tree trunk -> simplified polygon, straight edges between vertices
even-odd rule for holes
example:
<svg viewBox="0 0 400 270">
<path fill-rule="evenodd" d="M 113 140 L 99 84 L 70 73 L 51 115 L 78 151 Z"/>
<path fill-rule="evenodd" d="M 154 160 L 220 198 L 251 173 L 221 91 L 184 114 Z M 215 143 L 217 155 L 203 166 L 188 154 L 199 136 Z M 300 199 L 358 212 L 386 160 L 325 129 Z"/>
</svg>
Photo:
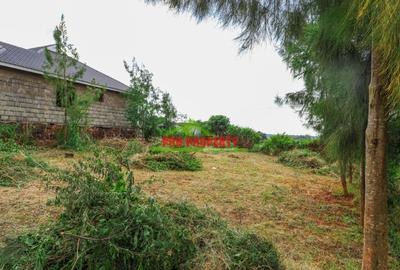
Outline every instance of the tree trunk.
<svg viewBox="0 0 400 270">
<path fill-rule="evenodd" d="M 380 71 L 379 53 L 373 47 L 372 51 L 371 74 L 371 79 L 369 89 L 369 102 L 368 123 L 366 131 L 366 182 L 364 228 L 364 238 L 362 270 L 388 270 L 388 218 L 387 195 L 385 173 L 386 144 L 385 123 L 385 104 L 382 80 L 382 74 Z"/>
<path fill-rule="evenodd" d="M 348 175 L 349 183 L 352 184 L 353 182 L 353 176 L 352 163 L 349 163 L 348 171 Z"/>
<path fill-rule="evenodd" d="M 68 136 L 68 132 L 67 123 L 68 119 L 67 116 L 68 118 L 67 112 L 67 108 L 65 105 L 64 112 L 64 125 L 63 130 L 64 128 L 63 132 L 64 130 L 64 145 L 68 144 L 67 143 Z"/>
<path fill-rule="evenodd" d="M 340 165 L 340 178 L 343 190 L 344 196 L 348 197 L 347 196 L 349 195 L 347 187 L 346 178 L 346 167 L 345 163 L 344 163 Z"/>
<path fill-rule="evenodd" d="M 365 152 L 364 150 L 361 157 L 360 166 L 360 224 L 363 228 L 364 226 L 364 219 L 365 201 Z"/>
</svg>

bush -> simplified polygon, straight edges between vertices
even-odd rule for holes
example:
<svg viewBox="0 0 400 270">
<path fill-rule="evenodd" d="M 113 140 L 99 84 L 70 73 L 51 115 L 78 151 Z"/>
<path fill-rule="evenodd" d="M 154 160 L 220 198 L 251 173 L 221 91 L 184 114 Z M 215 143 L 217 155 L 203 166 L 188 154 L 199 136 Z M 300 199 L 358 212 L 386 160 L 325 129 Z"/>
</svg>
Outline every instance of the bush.
<svg viewBox="0 0 400 270">
<path fill-rule="evenodd" d="M 189 120 L 188 122 L 182 123 L 177 126 L 176 127 L 165 130 L 162 132 L 162 136 L 169 137 L 183 137 L 206 136 L 210 136 L 211 132 L 208 130 L 206 125 L 199 121 Z"/>
<path fill-rule="evenodd" d="M 5 152 L 9 153 L 11 152 L 15 152 L 19 150 L 19 148 L 16 142 L 17 134 L 16 130 L 18 126 L 14 125 L 6 124 L 1 124 L 0 127 L 0 152 Z"/>
<path fill-rule="evenodd" d="M 238 137 L 238 139 L 237 146 L 242 147 L 248 148 L 252 148 L 255 144 L 260 142 L 262 138 L 262 135 L 258 132 L 257 132 L 250 128 L 243 128 L 238 126 L 230 125 L 227 132 L 231 137 Z"/>
<path fill-rule="evenodd" d="M 209 129 L 212 132 L 216 135 L 218 136 L 222 136 L 226 135 L 227 132 L 230 125 L 230 121 L 229 118 L 223 115 L 212 115 L 207 122 Z"/>
<path fill-rule="evenodd" d="M 296 148 L 305 149 L 307 149 L 316 152 L 321 152 L 322 148 L 322 146 L 319 139 L 317 138 L 308 138 L 306 139 L 296 139 Z"/>
<path fill-rule="evenodd" d="M 233 230 L 211 210 L 200 210 L 191 204 L 183 203 L 173 203 L 161 204 L 146 196 L 138 187 L 133 185 L 132 173 L 122 168 L 117 164 L 93 158 L 80 163 L 70 172 L 65 174 L 64 179 L 69 183 L 58 192 L 56 202 L 62 205 L 63 212 L 54 223 L 50 223 L 40 231 L 24 234 L 13 240 L 8 240 L 6 246 L 0 251 L 0 269 L 170 269 L 282 269 L 276 249 L 270 242 L 253 234 Z"/>
<path fill-rule="evenodd" d="M 260 152 L 271 155 L 277 155 L 282 152 L 290 150 L 294 148 L 296 144 L 296 141 L 291 137 L 287 135 L 283 134 L 277 134 L 279 135 L 274 135 L 258 144 L 254 145 L 254 146 L 251 150 L 254 152 Z"/>
<path fill-rule="evenodd" d="M 145 167 L 149 168 L 154 171 L 172 170 L 183 171 L 196 171 L 201 170 L 202 164 L 200 160 L 196 158 L 194 153 L 182 152 L 162 152 L 164 153 L 153 154 L 155 153 L 146 155 L 143 159 L 143 163 L 145 164 Z"/>
</svg>

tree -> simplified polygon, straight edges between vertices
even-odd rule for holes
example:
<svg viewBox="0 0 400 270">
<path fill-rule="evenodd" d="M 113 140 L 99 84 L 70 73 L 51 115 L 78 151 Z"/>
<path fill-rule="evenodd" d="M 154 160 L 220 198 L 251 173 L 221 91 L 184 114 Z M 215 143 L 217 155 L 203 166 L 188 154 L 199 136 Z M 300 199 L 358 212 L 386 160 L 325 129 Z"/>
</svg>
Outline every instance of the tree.
<svg viewBox="0 0 400 270">
<path fill-rule="evenodd" d="M 298 112 L 301 116 L 306 118 L 307 125 L 318 131 L 325 146 L 325 155 L 331 161 L 338 161 L 340 169 L 340 178 L 343 188 L 344 194 L 347 195 L 346 171 L 348 171 L 349 181 L 351 176 L 349 168 L 354 161 L 361 159 L 364 147 L 364 133 L 366 125 L 367 105 L 367 90 L 369 78 L 368 70 L 369 66 L 369 54 L 357 50 L 356 44 L 351 45 L 338 44 L 340 53 L 333 52 L 331 55 L 326 52 L 321 55 L 320 48 L 321 24 L 310 24 L 305 27 L 303 35 L 296 39 L 288 40 L 280 50 L 281 55 L 296 78 L 300 78 L 304 80 L 305 89 L 300 91 L 288 94 L 284 97 L 278 97 L 276 101 L 279 104 L 288 104 Z"/>
<path fill-rule="evenodd" d="M 320 22 L 326 19 L 331 20 L 330 24 L 324 23 L 326 31 L 322 31 L 322 38 L 333 34 L 334 27 L 339 30 L 344 29 L 335 41 L 340 40 L 350 41 L 355 40 L 361 40 L 371 52 L 371 81 L 369 89 L 369 103 L 368 124 L 366 132 L 366 190 L 364 232 L 363 269 L 388 269 L 387 234 L 387 202 L 385 173 L 385 151 L 386 145 L 385 128 L 385 109 L 388 95 L 392 103 L 398 104 L 400 95 L 400 54 L 398 49 L 400 44 L 398 29 L 400 29 L 400 21 L 398 17 L 400 13 L 400 1 L 363 0 L 347 1 L 329 1 L 319 0 L 313 1 L 277 0 L 249 1 L 227 0 L 206 1 L 188 0 L 147 0 L 151 3 L 160 2 L 179 12 L 189 11 L 200 21 L 208 17 L 213 17 L 220 21 L 223 27 L 232 26 L 239 27 L 242 31 L 237 39 L 241 42 L 241 49 L 245 50 L 268 38 L 283 43 L 287 40 L 301 35 L 305 25 L 315 21 Z M 329 46 L 335 43 L 325 42 L 321 48 L 321 52 L 335 50 Z M 338 21 L 344 22 L 338 25 Z"/>
<path fill-rule="evenodd" d="M 398 48 L 400 47 L 400 37 L 399 33 L 400 21 L 398 14 L 400 14 L 400 1 L 381 1 L 377 0 L 365 1 L 358 0 L 353 2 L 352 9 L 352 14 L 358 14 L 357 24 L 367 30 L 363 38 L 366 45 L 371 48 L 371 79 L 369 87 L 369 101 L 368 124 L 366 132 L 366 189 L 364 223 L 364 240 L 362 269 L 366 270 L 373 269 L 388 269 L 388 216 L 386 171 L 387 119 L 388 111 L 399 104 L 400 90 L 400 56 Z"/>
<path fill-rule="evenodd" d="M 103 90 L 95 88 L 88 88 L 88 91 L 82 95 L 77 95 L 75 86 L 77 81 L 82 78 L 86 70 L 84 66 L 79 63 L 79 56 L 77 50 L 68 40 L 66 24 L 62 14 L 60 23 L 53 32 L 53 36 L 55 41 L 55 52 L 50 51 L 46 48 L 45 52 L 44 77 L 56 90 L 56 98 L 58 105 L 64 108 L 63 139 L 63 145 L 69 147 L 75 148 L 79 147 L 82 142 L 82 131 L 87 119 L 87 112 L 90 105 L 96 100 Z"/>
<path fill-rule="evenodd" d="M 129 74 L 131 82 L 130 87 L 126 94 L 127 100 L 127 105 L 126 114 L 127 118 L 131 123 L 134 128 L 140 131 L 142 136 L 147 140 L 159 134 L 161 126 L 168 127 L 173 125 L 177 116 L 177 112 L 172 102 L 170 95 L 161 91 L 160 89 L 155 87 L 152 80 L 153 74 L 143 66 L 139 66 L 135 59 L 133 59 L 131 67 L 124 61 L 125 68 Z"/>
<path fill-rule="evenodd" d="M 228 129 L 230 125 L 230 121 L 229 118 L 223 115 L 212 115 L 207 122 L 207 126 L 209 127 L 210 131 L 217 135 L 217 136 L 221 136 L 226 135 Z"/>
<path fill-rule="evenodd" d="M 175 123 L 178 116 L 177 111 L 174 105 L 173 104 L 170 94 L 166 92 L 165 91 L 162 95 L 161 102 L 161 111 L 163 123 L 162 122 L 163 128 L 168 129 L 173 127 Z"/>
</svg>

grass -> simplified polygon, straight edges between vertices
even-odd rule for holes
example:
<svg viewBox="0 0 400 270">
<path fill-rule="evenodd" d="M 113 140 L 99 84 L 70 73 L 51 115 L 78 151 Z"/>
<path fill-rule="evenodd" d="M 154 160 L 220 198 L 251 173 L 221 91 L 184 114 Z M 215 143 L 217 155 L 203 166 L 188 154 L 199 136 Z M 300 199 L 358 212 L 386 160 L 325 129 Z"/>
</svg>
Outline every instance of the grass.
<svg viewBox="0 0 400 270">
<path fill-rule="evenodd" d="M 145 169 L 135 170 L 135 181 L 143 186 L 144 192 L 163 201 L 188 201 L 201 208 L 206 207 L 212 208 L 227 220 L 229 224 L 239 228 L 244 228 L 269 239 L 276 245 L 285 265 L 290 269 L 356 269 L 360 267 L 361 251 L 361 231 L 355 221 L 358 220 L 355 204 L 352 199 L 333 195 L 341 189 L 338 179 L 327 176 L 316 175 L 306 170 L 287 167 L 276 162 L 276 158 L 259 154 L 238 151 L 234 153 L 221 151 L 217 153 L 200 151 L 196 154 L 203 164 L 202 170 L 193 172 L 185 171 L 169 171 L 155 172 Z M 44 184 L 38 181 L 33 181 L 25 185 L 22 190 L 12 187 L 0 187 L 2 213 L 0 229 L 4 236 L 14 235 L 19 231 L 24 231 L 30 226 L 35 226 L 55 216 L 58 210 L 46 205 L 46 199 L 54 197 L 54 191 L 46 190 Z M 50 165 L 66 168 L 71 166 L 72 161 L 83 158 L 85 153 L 77 153 L 74 159 L 65 159 L 61 150 L 37 150 L 32 157 L 47 161 Z M 148 184 L 149 179 L 158 179 Z"/>
<path fill-rule="evenodd" d="M 348 219 L 357 220 L 354 201 L 332 195 L 340 190 L 340 184 L 338 180 L 332 177 L 316 175 L 306 170 L 287 167 L 276 162 L 276 158 L 254 153 L 235 153 L 235 159 L 228 153 L 221 153 L 217 155 L 206 153 L 198 153 L 203 163 L 203 170 L 199 172 L 173 172 L 167 171 L 154 174 L 164 180 L 144 188 L 153 196 L 172 201 L 183 199 L 192 202 L 201 207 L 205 206 L 213 208 L 232 224 L 248 228 L 269 239 L 273 239 L 288 269 L 354 269 L 360 266 L 361 250 L 361 231 L 357 224 L 349 223 Z M 135 173 L 137 181 L 143 181 L 153 174 L 145 170 L 141 170 Z"/>
<path fill-rule="evenodd" d="M 0 269 L 58 269 L 63 268 L 76 269 L 199 269 L 253 269 L 278 270 L 282 269 L 278 253 L 271 242 L 253 233 L 230 228 L 226 222 L 211 209 L 200 209 L 192 204 L 179 202 L 160 203 L 142 192 L 139 186 L 133 184 L 132 172 L 125 166 L 110 160 L 104 156 L 97 155 L 82 160 L 71 170 L 58 174 L 66 183 L 57 194 L 55 203 L 62 206 L 62 213 L 56 221 L 48 223 L 39 230 L 23 234 L 15 239 L 7 239 L 5 248 L 0 250 Z"/>
</svg>

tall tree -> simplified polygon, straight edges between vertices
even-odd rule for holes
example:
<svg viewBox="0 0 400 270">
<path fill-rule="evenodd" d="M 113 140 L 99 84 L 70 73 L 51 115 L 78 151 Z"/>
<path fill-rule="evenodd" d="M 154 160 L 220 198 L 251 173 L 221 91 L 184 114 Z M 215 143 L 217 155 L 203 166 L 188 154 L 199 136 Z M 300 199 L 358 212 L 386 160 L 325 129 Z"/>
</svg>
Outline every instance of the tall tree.
<svg viewBox="0 0 400 270">
<path fill-rule="evenodd" d="M 178 116 L 177 111 L 172 101 L 171 95 L 169 93 L 165 92 L 163 94 L 162 92 L 161 104 L 160 108 L 161 107 L 160 111 L 162 116 L 162 124 L 164 129 L 172 128 L 174 125 Z"/>
<path fill-rule="evenodd" d="M 372 54 L 371 69 L 371 80 L 369 88 L 369 103 L 368 124 L 366 132 L 366 189 L 364 223 L 364 237 L 363 260 L 362 269 L 388 269 L 388 221 L 386 167 L 386 147 L 387 141 L 386 130 L 387 112 L 400 103 L 400 36 L 399 32 L 400 26 L 400 1 L 385 1 L 373 0 L 367 1 L 355 0 L 350 14 L 357 14 L 357 24 L 368 30 L 365 34 L 364 41 L 371 50 Z"/>
<path fill-rule="evenodd" d="M 154 136 L 159 134 L 161 126 L 168 127 L 172 126 L 177 117 L 177 111 L 173 104 L 169 93 L 163 92 L 158 88 L 153 85 L 153 74 L 143 66 L 140 66 L 134 58 L 131 65 L 124 61 L 125 68 L 130 76 L 131 82 L 129 90 L 126 94 L 127 100 L 127 107 L 126 114 L 127 118 L 131 123 L 134 128 L 141 132 L 141 135 L 147 140 L 151 139 Z"/>
<path fill-rule="evenodd" d="M 330 28 L 345 26 L 346 31 L 342 32 L 341 38 L 349 41 L 361 38 L 372 52 L 372 73 L 369 94 L 369 102 L 368 125 L 366 133 L 366 189 L 363 264 L 363 269 L 387 269 L 387 214 L 385 210 L 386 200 L 384 171 L 385 167 L 385 95 L 389 95 L 394 103 L 399 103 L 400 67 L 399 37 L 400 22 L 398 15 L 400 11 L 400 1 L 364 0 L 347 1 L 343 0 L 335 1 L 317 0 L 313 1 L 301 0 L 255 0 L 251 1 L 231 0 L 201 1 L 193 0 L 147 0 L 151 3 L 162 3 L 179 12 L 189 11 L 200 21 L 207 17 L 213 17 L 220 21 L 223 27 L 232 26 L 239 27 L 242 31 L 238 38 L 241 43 L 241 49 L 245 50 L 267 38 L 281 42 L 301 34 L 304 26 L 313 21 L 319 22 L 325 18 L 332 18 L 331 14 L 342 14 L 331 22 Z M 321 50 L 330 50 L 328 43 Z M 330 35 L 333 31 L 327 31 L 322 33 Z M 355 32 L 347 31 L 354 28 Z M 342 24 L 337 23 L 342 20 Z"/>
<path fill-rule="evenodd" d="M 85 69 L 83 66 L 79 65 L 79 56 L 76 49 L 68 40 L 66 24 L 64 18 L 64 15 L 61 16 L 61 22 L 56 27 L 53 32 L 53 37 L 55 41 L 55 53 L 46 48 L 45 52 L 44 77 L 56 90 L 56 98 L 59 106 L 64 107 L 64 123 L 63 127 L 64 133 L 64 145 L 67 145 L 68 135 L 68 110 L 76 97 L 75 83 L 83 76 Z"/>
</svg>

